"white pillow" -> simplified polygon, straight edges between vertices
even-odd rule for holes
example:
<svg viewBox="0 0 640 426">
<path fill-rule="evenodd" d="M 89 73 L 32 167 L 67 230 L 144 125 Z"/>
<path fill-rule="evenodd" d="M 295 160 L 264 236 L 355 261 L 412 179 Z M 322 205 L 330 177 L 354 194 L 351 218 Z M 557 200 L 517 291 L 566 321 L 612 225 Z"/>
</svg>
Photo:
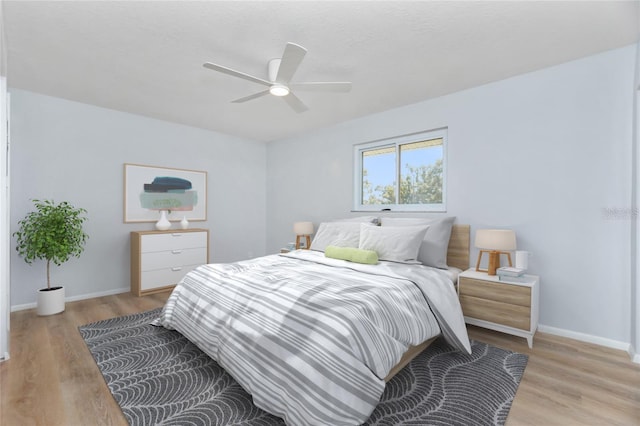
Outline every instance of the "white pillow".
<svg viewBox="0 0 640 426">
<path fill-rule="evenodd" d="M 425 234 L 429 227 L 427 226 L 378 227 L 369 225 L 361 224 L 360 230 L 359 249 L 372 250 L 378 253 L 379 260 L 384 260 L 405 263 L 420 263 L 417 260 L 418 253 Z"/>
<path fill-rule="evenodd" d="M 418 260 L 424 265 L 443 269 L 447 269 L 447 254 L 450 236 L 452 227 L 455 217 L 446 217 L 437 219 L 415 218 L 399 218 L 383 217 L 381 220 L 382 227 L 389 226 L 429 226 L 429 230 L 426 233 L 418 255 Z"/>
<path fill-rule="evenodd" d="M 376 216 L 359 216 L 357 217 L 345 218 L 337 220 L 331 221 L 334 222 L 355 222 L 364 223 L 379 224 L 379 218 Z"/>
<path fill-rule="evenodd" d="M 326 247 L 330 245 L 341 247 L 351 247 L 358 248 L 360 232 L 360 227 L 361 223 L 357 222 L 323 222 L 320 225 L 312 241 L 310 249 L 324 252 Z"/>
</svg>

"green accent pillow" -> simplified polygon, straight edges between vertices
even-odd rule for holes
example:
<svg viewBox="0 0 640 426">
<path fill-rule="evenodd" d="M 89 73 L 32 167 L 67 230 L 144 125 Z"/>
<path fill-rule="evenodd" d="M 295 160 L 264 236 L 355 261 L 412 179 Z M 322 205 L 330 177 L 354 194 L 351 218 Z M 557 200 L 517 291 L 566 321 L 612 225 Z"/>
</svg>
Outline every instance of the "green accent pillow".
<svg viewBox="0 0 640 426">
<path fill-rule="evenodd" d="M 325 257 L 344 260 L 357 263 L 368 264 L 378 264 L 378 255 L 376 251 L 349 247 L 326 246 L 325 251 Z"/>
</svg>

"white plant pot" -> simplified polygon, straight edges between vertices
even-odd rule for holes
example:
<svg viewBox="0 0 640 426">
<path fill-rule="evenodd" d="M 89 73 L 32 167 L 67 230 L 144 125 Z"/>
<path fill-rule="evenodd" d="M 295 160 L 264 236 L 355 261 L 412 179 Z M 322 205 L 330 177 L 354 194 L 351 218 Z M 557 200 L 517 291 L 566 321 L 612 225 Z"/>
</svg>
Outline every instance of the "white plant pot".
<svg viewBox="0 0 640 426">
<path fill-rule="evenodd" d="M 56 314 L 65 311 L 65 291 L 64 287 L 52 287 L 51 290 L 47 289 L 42 289 L 38 291 L 37 306 L 37 314 L 40 316 L 44 316 Z"/>
</svg>

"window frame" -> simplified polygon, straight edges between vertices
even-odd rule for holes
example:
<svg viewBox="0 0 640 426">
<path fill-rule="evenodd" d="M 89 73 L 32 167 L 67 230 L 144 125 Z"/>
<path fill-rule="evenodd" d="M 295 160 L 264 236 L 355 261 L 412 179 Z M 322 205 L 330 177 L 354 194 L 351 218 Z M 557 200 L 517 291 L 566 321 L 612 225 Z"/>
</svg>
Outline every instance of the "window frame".
<svg viewBox="0 0 640 426">
<path fill-rule="evenodd" d="M 354 157 L 353 194 L 353 210 L 366 212 L 375 211 L 417 212 L 446 212 L 447 190 L 447 174 L 448 128 L 441 128 L 382 139 L 354 145 L 353 153 Z M 400 182 L 401 166 L 400 146 L 433 139 L 442 139 L 442 202 L 427 204 L 398 204 Z M 395 147 L 396 204 L 362 204 L 362 184 L 363 160 L 362 152 L 377 149 Z"/>
</svg>

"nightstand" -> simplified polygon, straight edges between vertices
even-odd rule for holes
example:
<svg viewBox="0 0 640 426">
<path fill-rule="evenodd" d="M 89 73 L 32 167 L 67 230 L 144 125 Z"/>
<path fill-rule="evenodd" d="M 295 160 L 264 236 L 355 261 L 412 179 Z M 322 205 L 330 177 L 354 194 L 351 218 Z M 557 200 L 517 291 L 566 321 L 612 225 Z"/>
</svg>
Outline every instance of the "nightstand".
<svg viewBox="0 0 640 426">
<path fill-rule="evenodd" d="M 483 272 L 478 272 L 471 268 L 460 274 L 458 278 L 458 293 L 466 323 L 522 337 L 526 338 L 530 349 L 533 344 L 533 337 L 538 327 L 539 303 L 539 276 L 525 275 L 517 280 L 500 280 L 498 276 L 491 276 Z"/>
</svg>

